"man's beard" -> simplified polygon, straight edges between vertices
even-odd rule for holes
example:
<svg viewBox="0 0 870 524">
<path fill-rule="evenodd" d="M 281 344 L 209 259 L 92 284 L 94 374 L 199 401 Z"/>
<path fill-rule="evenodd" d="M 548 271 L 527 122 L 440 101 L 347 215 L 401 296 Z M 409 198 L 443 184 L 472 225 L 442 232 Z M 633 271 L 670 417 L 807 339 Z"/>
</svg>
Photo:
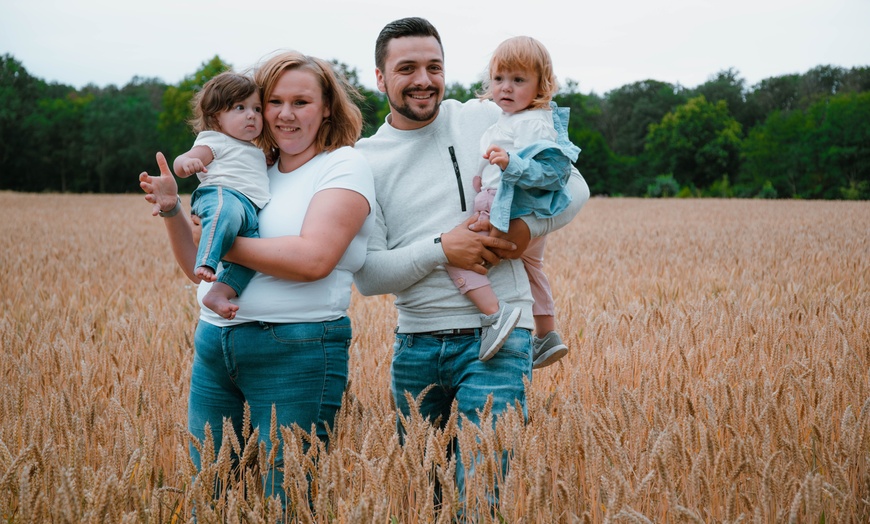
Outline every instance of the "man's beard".
<svg viewBox="0 0 870 524">
<path fill-rule="evenodd" d="M 416 111 L 410 106 L 404 103 L 405 95 L 403 91 L 402 96 L 399 100 L 395 100 L 388 94 L 388 98 L 393 110 L 394 110 L 409 120 L 417 122 L 427 122 L 433 119 L 437 113 L 440 106 L 441 100 L 439 100 L 433 105 L 432 109 L 423 113 Z M 428 90 L 437 96 L 437 90 Z"/>
</svg>

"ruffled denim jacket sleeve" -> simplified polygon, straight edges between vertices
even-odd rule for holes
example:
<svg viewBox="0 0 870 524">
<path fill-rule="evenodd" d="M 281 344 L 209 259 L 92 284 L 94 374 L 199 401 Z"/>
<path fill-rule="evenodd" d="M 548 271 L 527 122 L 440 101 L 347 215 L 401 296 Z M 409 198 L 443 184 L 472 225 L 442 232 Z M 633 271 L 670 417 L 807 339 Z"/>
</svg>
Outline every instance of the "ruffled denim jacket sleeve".
<svg viewBox="0 0 870 524">
<path fill-rule="evenodd" d="M 491 208 L 490 221 L 493 226 L 506 233 L 511 219 L 527 215 L 534 214 L 540 218 L 547 218 L 557 215 L 567 207 L 571 200 L 571 196 L 565 188 L 571 173 L 572 164 L 577 158 L 581 150 L 569 140 L 567 131 L 570 108 L 561 108 L 551 101 L 552 116 L 557 134 L 556 141 L 544 140 L 537 141 L 510 155 L 509 165 L 503 172 Z"/>
</svg>

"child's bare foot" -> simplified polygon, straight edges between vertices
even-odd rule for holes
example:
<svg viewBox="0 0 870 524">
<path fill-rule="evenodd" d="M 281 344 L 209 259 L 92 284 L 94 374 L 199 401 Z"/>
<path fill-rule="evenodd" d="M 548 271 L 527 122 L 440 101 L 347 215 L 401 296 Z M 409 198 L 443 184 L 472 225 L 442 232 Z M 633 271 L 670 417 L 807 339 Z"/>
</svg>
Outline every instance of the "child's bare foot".
<svg viewBox="0 0 870 524">
<path fill-rule="evenodd" d="M 198 277 L 203 281 L 210 282 L 216 282 L 216 275 L 213 269 L 207 266 L 200 266 L 195 269 L 194 274 Z"/>
<path fill-rule="evenodd" d="M 215 282 L 203 298 L 203 304 L 210 309 L 225 319 L 233 320 L 239 308 L 239 306 L 229 301 L 237 296 L 233 288 L 226 284 L 219 282 Z"/>
</svg>

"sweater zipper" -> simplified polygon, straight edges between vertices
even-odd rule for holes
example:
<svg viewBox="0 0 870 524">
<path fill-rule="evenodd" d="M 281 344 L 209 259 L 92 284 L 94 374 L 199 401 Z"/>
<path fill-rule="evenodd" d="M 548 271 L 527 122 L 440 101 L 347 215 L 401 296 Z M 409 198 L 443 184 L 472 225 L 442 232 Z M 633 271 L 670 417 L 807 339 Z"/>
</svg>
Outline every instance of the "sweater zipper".
<svg viewBox="0 0 870 524">
<path fill-rule="evenodd" d="M 455 173 L 458 186 L 459 193 L 461 205 L 461 209 L 464 213 L 466 210 L 466 203 L 459 165 L 456 157 L 453 145 L 448 147 L 449 152 L 453 165 Z"/>
</svg>

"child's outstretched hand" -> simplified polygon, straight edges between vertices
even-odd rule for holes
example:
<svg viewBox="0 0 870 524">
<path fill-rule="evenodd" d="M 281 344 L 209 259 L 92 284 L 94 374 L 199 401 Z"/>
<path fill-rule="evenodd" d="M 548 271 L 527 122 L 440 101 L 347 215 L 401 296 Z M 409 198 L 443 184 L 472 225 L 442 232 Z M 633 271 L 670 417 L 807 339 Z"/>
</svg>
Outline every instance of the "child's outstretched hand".
<svg viewBox="0 0 870 524">
<path fill-rule="evenodd" d="M 174 166 L 178 176 L 185 178 L 198 173 L 208 173 L 206 166 L 200 158 L 182 157 L 177 159 Z"/>
<path fill-rule="evenodd" d="M 160 171 L 160 175 L 155 177 L 149 176 L 147 172 L 143 172 L 139 175 L 140 187 L 146 192 L 145 199 L 152 204 L 152 215 L 157 216 L 160 211 L 169 211 L 177 204 L 178 194 L 177 184 L 169 168 L 167 161 L 162 153 L 158 152 L 156 155 L 157 164 Z"/>
<path fill-rule="evenodd" d="M 490 145 L 483 157 L 488 160 L 491 165 L 498 165 L 503 172 L 508 166 L 510 158 L 509 153 L 502 148 L 495 145 Z"/>
</svg>

